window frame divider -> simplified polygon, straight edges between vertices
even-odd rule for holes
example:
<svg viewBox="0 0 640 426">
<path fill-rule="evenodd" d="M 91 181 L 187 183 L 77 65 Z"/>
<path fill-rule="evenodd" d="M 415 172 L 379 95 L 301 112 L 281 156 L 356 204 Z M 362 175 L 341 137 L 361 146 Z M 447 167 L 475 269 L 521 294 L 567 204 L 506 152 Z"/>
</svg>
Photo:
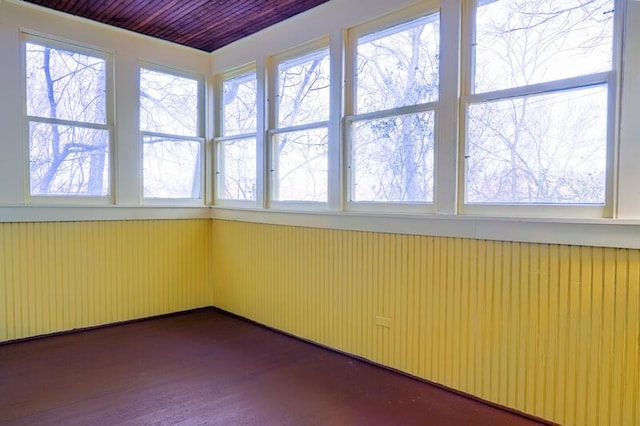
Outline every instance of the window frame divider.
<svg viewBox="0 0 640 426">
<path fill-rule="evenodd" d="M 291 126 L 285 128 L 269 129 L 266 134 L 270 137 L 279 134 L 295 132 L 314 129 L 324 127 L 329 127 L 329 122 L 327 119 L 326 121 L 322 121 Z"/>
<path fill-rule="evenodd" d="M 187 136 L 171 134 L 164 133 L 160 132 L 140 131 L 140 135 L 144 138 L 144 136 L 149 136 L 169 139 L 173 140 L 188 141 L 196 141 L 201 143 L 205 141 L 205 137 L 195 136 Z"/>
<path fill-rule="evenodd" d="M 437 112 L 439 105 L 439 101 L 434 101 L 426 103 L 406 106 L 383 110 L 345 116 L 344 119 L 346 123 L 351 123 L 357 121 L 361 121 L 378 119 L 396 116 L 400 116 L 423 112 L 430 111 Z"/>
<path fill-rule="evenodd" d="M 69 120 L 34 116 L 26 115 L 26 120 L 30 122 L 37 122 L 45 124 L 53 124 L 66 126 L 73 127 L 78 127 L 94 129 L 103 130 L 110 130 L 113 126 L 112 124 L 108 123 L 103 124 Z"/>
<path fill-rule="evenodd" d="M 529 85 L 487 92 L 477 93 L 466 95 L 462 97 L 462 101 L 467 104 L 476 103 L 481 103 L 525 97 L 583 88 L 611 83 L 615 78 L 616 72 L 612 70 L 591 74 Z"/>
</svg>

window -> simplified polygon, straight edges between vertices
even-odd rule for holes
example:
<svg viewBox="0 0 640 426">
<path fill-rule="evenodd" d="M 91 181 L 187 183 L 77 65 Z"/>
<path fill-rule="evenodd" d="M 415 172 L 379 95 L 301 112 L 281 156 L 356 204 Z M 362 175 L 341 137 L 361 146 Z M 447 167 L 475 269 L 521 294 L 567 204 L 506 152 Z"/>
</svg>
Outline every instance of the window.
<svg viewBox="0 0 640 426">
<path fill-rule="evenodd" d="M 298 56 L 277 61 L 277 69 L 275 86 L 274 125 L 270 131 L 272 155 L 271 160 L 271 196 L 273 201 L 316 202 L 328 202 L 328 124 L 330 108 L 330 67 L 329 50 L 325 48 Z"/>
<path fill-rule="evenodd" d="M 26 108 L 28 125 L 30 196 L 108 197 L 110 190 L 110 128 L 112 121 L 110 92 L 108 75 L 110 75 L 108 56 L 103 53 L 25 35 L 26 83 Z"/>
<path fill-rule="evenodd" d="M 256 201 L 257 195 L 257 82 L 255 70 L 248 71 L 243 70 L 238 73 L 224 76 L 221 85 L 222 92 L 219 98 L 220 104 L 219 136 L 216 140 L 216 150 L 217 158 L 216 173 L 217 191 L 216 198 L 226 200 Z"/>
<path fill-rule="evenodd" d="M 432 203 L 434 195 L 434 169 L 435 119 L 439 90 L 439 13 L 432 13 L 420 18 L 385 28 L 357 28 L 351 31 L 353 62 L 352 115 L 347 117 L 349 144 L 349 199 L 352 207 L 354 202 L 399 203 Z"/>
<path fill-rule="evenodd" d="M 154 68 L 140 68 L 140 126 L 143 149 L 143 196 L 148 199 L 202 199 L 203 163 L 203 155 L 204 139 L 202 135 L 201 102 L 202 82 L 197 79 L 159 70 Z"/>
<path fill-rule="evenodd" d="M 426 0 L 346 30 L 344 45 L 340 32 L 332 32 L 332 38 L 280 53 L 253 67 L 227 74 L 219 81 L 221 120 L 217 137 L 217 200 L 249 202 L 268 208 L 325 208 L 337 211 L 359 211 L 545 217 L 613 217 L 630 198 L 619 191 L 630 166 L 619 155 L 629 151 L 629 127 L 620 126 L 626 98 L 632 98 L 628 71 L 623 92 L 621 86 L 622 54 L 626 54 L 627 70 L 634 59 L 629 38 L 622 40 L 625 20 L 616 6 L 629 6 L 625 0 L 468 0 L 451 3 Z M 257 58 L 267 52 L 257 47 Z"/>
<path fill-rule="evenodd" d="M 615 108 L 616 81 L 613 50 L 613 31 L 614 0 L 504 0 L 498 1 L 478 0 L 473 18 L 475 30 L 466 102 L 466 136 L 464 201 L 468 204 L 539 204 L 604 206 L 608 198 L 608 183 L 613 165 L 609 159 L 612 137 L 609 130 Z"/>
</svg>

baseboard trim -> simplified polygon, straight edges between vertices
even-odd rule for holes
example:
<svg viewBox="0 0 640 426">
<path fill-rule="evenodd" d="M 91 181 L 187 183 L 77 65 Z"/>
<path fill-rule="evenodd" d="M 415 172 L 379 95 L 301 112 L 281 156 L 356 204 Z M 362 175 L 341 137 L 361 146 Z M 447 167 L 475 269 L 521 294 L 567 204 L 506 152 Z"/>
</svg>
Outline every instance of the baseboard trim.
<svg viewBox="0 0 640 426">
<path fill-rule="evenodd" d="M 0 342 L 0 347 L 11 344 L 31 341 L 53 337 L 85 332 L 108 328 L 151 320 L 176 316 L 214 309 L 218 309 L 211 306 L 206 306 L 204 307 L 196 308 L 180 311 L 172 312 L 145 317 L 137 318 L 92 326 L 76 328 L 57 332 L 43 334 L 5 341 Z"/>
<path fill-rule="evenodd" d="M 251 319 L 234 313 L 215 306 L 202 307 L 145 317 L 88 327 L 79 328 L 12 340 L 0 342 L 0 347 L 7 345 L 72 334 L 85 332 L 165 318 L 213 310 L 236 319 L 241 320 L 288 337 L 296 339 L 323 349 L 331 351 L 351 358 L 401 375 L 406 377 L 441 389 L 478 402 L 544 425 L 553 426 L 558 426 L 558 424 L 506 406 L 501 405 L 438 383 L 432 382 L 426 379 L 412 375 L 406 372 L 381 364 L 366 358 L 333 348 L 315 341 L 292 334 L 287 332 L 261 323 Z"/>
<path fill-rule="evenodd" d="M 438 383 L 432 382 L 428 380 L 408 373 L 376 362 L 366 358 L 333 348 L 325 345 L 278 329 L 258 322 L 256 321 L 214 306 L 211 308 L 229 316 L 248 322 L 252 324 L 278 333 L 313 345 L 317 347 L 337 353 L 401 375 L 406 377 L 441 389 L 495 408 L 521 417 L 533 421 L 538 422 L 543 425 L 554 426 L 559 426 L 559 424 L 506 406 L 501 405 Z"/>
</svg>

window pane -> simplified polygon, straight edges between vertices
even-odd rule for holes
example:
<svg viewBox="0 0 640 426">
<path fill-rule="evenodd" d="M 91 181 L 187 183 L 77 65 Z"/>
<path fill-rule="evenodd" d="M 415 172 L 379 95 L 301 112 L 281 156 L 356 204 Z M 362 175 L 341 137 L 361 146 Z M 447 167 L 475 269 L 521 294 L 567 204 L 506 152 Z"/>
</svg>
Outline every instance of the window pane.
<svg viewBox="0 0 640 426">
<path fill-rule="evenodd" d="M 223 81 L 223 109 L 222 113 L 223 117 L 222 122 L 223 130 L 221 136 L 229 136 L 255 133 L 257 128 L 257 106 L 256 102 L 257 96 L 257 81 L 255 72 L 250 72 Z"/>
<path fill-rule="evenodd" d="M 438 100 L 439 82 L 439 14 L 438 13 L 362 37 L 358 40 L 357 51 L 357 65 L 356 76 L 357 97 L 356 113 L 363 113 L 382 110 L 434 101 Z"/>
<path fill-rule="evenodd" d="M 434 152 L 434 112 L 424 112 L 422 113 L 358 122 L 353 125 L 353 155 L 351 169 L 353 184 L 351 197 L 352 201 L 408 202 L 433 202 Z"/>
<path fill-rule="evenodd" d="M 144 136 L 143 169 L 144 196 L 150 198 L 200 198 L 201 168 L 201 143 L 197 141 L 189 141 L 151 136 Z"/>
<path fill-rule="evenodd" d="M 480 0 L 477 15 L 475 62 L 475 93 L 522 86 L 609 70 L 612 68 L 612 45 L 614 0 L 504 0 L 494 1 Z"/>
<path fill-rule="evenodd" d="M 31 122 L 29 126 L 30 149 L 30 177 L 31 195 L 68 195 L 91 196 L 106 196 L 109 192 L 109 134 L 107 130 Z"/>
<path fill-rule="evenodd" d="M 243 200 L 256 200 L 256 139 L 254 138 L 220 142 L 218 155 L 219 159 L 218 172 L 217 177 L 220 190 L 219 197 L 224 199 Z"/>
<path fill-rule="evenodd" d="M 326 128 L 315 129 L 281 134 L 274 136 L 274 146 L 276 150 L 275 167 L 276 178 L 275 183 L 277 187 L 274 199 L 278 200 L 299 201 L 312 201 L 327 202 L 328 172 L 328 133 Z"/>
<path fill-rule="evenodd" d="M 602 86 L 473 105 L 469 106 L 468 150 L 466 201 L 473 203 L 491 202 L 526 203 L 600 204 L 605 203 L 606 176 L 607 120 L 607 88 Z"/>
<path fill-rule="evenodd" d="M 330 91 L 329 87 L 330 73 L 330 66 L 329 53 L 326 49 L 306 56 L 287 61 L 279 65 L 278 70 L 279 79 L 278 84 L 278 128 L 329 120 L 329 103 Z"/>
<path fill-rule="evenodd" d="M 199 136 L 198 82 L 196 80 L 141 68 L 140 73 L 140 130 L 145 131 L 185 136 Z"/>
<path fill-rule="evenodd" d="M 86 55 L 39 45 L 31 43 L 26 44 L 27 115 L 33 116 L 101 124 L 106 124 L 106 62 L 102 59 Z"/>
</svg>

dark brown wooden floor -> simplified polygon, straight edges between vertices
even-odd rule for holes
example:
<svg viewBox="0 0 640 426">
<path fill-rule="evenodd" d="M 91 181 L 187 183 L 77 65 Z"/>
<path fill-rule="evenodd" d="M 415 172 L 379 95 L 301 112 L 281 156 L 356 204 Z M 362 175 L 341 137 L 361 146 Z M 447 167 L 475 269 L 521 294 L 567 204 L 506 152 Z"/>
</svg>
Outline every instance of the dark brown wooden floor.
<svg viewBox="0 0 640 426">
<path fill-rule="evenodd" d="M 53 424 L 58 425 L 155 424 L 284 425 L 388 425 L 405 424 L 428 425 L 529 425 L 538 423 L 401 375 L 275 332 L 211 309 L 179 315 L 0 346 L 0 424 Z"/>
</svg>

